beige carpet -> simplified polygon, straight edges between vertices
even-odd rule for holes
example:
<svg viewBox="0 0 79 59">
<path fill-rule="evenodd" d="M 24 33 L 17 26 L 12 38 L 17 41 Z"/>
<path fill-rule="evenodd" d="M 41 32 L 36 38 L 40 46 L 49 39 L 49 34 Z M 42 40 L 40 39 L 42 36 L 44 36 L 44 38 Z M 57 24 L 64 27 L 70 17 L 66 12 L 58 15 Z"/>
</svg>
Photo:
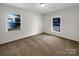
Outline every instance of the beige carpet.
<svg viewBox="0 0 79 59">
<path fill-rule="evenodd" d="M 0 55 L 4 56 L 8 55 L 6 56 L 59 56 L 60 55 L 61 56 L 66 55 L 64 56 L 68 55 L 67 56 L 73 55 L 77 55 L 78 57 L 79 53 L 79 42 L 76 42 L 71 40 L 60 38 L 58 37 L 45 34 L 39 34 L 41 35 L 37 35 L 22 39 L 21 39 L 11 42 L 3 44 L 0 45 Z"/>
</svg>

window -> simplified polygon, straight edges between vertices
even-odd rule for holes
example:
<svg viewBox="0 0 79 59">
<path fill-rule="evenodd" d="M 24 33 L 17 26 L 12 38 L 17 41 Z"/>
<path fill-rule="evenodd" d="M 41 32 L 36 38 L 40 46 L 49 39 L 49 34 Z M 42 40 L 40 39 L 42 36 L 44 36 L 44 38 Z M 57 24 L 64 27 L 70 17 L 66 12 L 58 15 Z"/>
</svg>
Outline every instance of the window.
<svg viewBox="0 0 79 59">
<path fill-rule="evenodd" d="M 21 16 L 18 14 L 8 14 L 8 31 L 16 30 L 20 30 L 21 24 Z"/>
<path fill-rule="evenodd" d="M 59 17 L 55 17 L 53 18 L 52 19 L 52 30 L 56 32 L 61 32 L 61 18 Z"/>
</svg>

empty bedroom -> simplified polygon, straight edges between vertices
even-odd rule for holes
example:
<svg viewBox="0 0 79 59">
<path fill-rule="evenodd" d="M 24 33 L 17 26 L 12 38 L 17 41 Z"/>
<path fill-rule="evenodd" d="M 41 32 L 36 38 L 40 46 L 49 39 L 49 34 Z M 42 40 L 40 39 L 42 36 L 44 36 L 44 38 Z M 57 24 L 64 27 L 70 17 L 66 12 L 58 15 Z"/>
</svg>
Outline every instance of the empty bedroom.
<svg viewBox="0 0 79 59">
<path fill-rule="evenodd" d="M 79 3 L 0 3 L 0 56 L 79 56 Z"/>
</svg>

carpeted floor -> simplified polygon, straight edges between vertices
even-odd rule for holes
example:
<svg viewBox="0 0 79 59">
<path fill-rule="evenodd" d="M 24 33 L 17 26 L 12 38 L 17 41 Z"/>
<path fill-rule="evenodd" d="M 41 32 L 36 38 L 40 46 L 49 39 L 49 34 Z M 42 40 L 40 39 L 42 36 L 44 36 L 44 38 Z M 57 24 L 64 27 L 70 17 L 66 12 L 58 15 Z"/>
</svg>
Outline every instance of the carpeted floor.
<svg viewBox="0 0 79 59">
<path fill-rule="evenodd" d="M 0 44 L 0 55 L 3 56 L 72 56 L 70 55 L 76 56 L 74 55 L 79 56 L 79 42 L 77 42 L 70 40 L 62 38 L 55 36 L 44 34 L 39 34 L 41 35 L 37 35 L 25 38 L 14 41 L 8 43 L 2 44 Z"/>
</svg>

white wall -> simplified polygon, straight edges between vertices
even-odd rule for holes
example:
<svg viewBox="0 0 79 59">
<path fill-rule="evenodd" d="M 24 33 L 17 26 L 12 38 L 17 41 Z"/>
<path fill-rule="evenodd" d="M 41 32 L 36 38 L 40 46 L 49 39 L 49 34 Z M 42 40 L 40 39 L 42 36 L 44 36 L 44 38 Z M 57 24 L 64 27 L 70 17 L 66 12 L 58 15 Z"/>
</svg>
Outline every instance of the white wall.
<svg viewBox="0 0 79 59">
<path fill-rule="evenodd" d="M 3 43 L 4 43 L 18 39 L 25 37 L 27 37 L 33 35 L 38 34 L 42 32 L 42 15 L 40 14 L 28 11 L 18 8 L 8 6 L 2 5 L 0 5 L 0 44 Z M 7 16 L 9 12 L 13 12 L 18 13 L 22 15 L 22 29 L 21 30 L 13 31 L 7 31 L 7 26 L 6 19 L 7 21 Z"/>
<path fill-rule="evenodd" d="M 63 37 L 77 41 L 79 41 L 79 6 L 75 6 L 61 10 L 57 11 L 44 15 L 44 16 L 43 19 L 44 17 L 43 23 L 44 21 L 43 26 L 43 30 L 44 32 L 52 34 Z M 55 16 L 61 16 L 62 18 L 62 32 L 61 33 L 51 32 L 51 18 Z"/>
</svg>

